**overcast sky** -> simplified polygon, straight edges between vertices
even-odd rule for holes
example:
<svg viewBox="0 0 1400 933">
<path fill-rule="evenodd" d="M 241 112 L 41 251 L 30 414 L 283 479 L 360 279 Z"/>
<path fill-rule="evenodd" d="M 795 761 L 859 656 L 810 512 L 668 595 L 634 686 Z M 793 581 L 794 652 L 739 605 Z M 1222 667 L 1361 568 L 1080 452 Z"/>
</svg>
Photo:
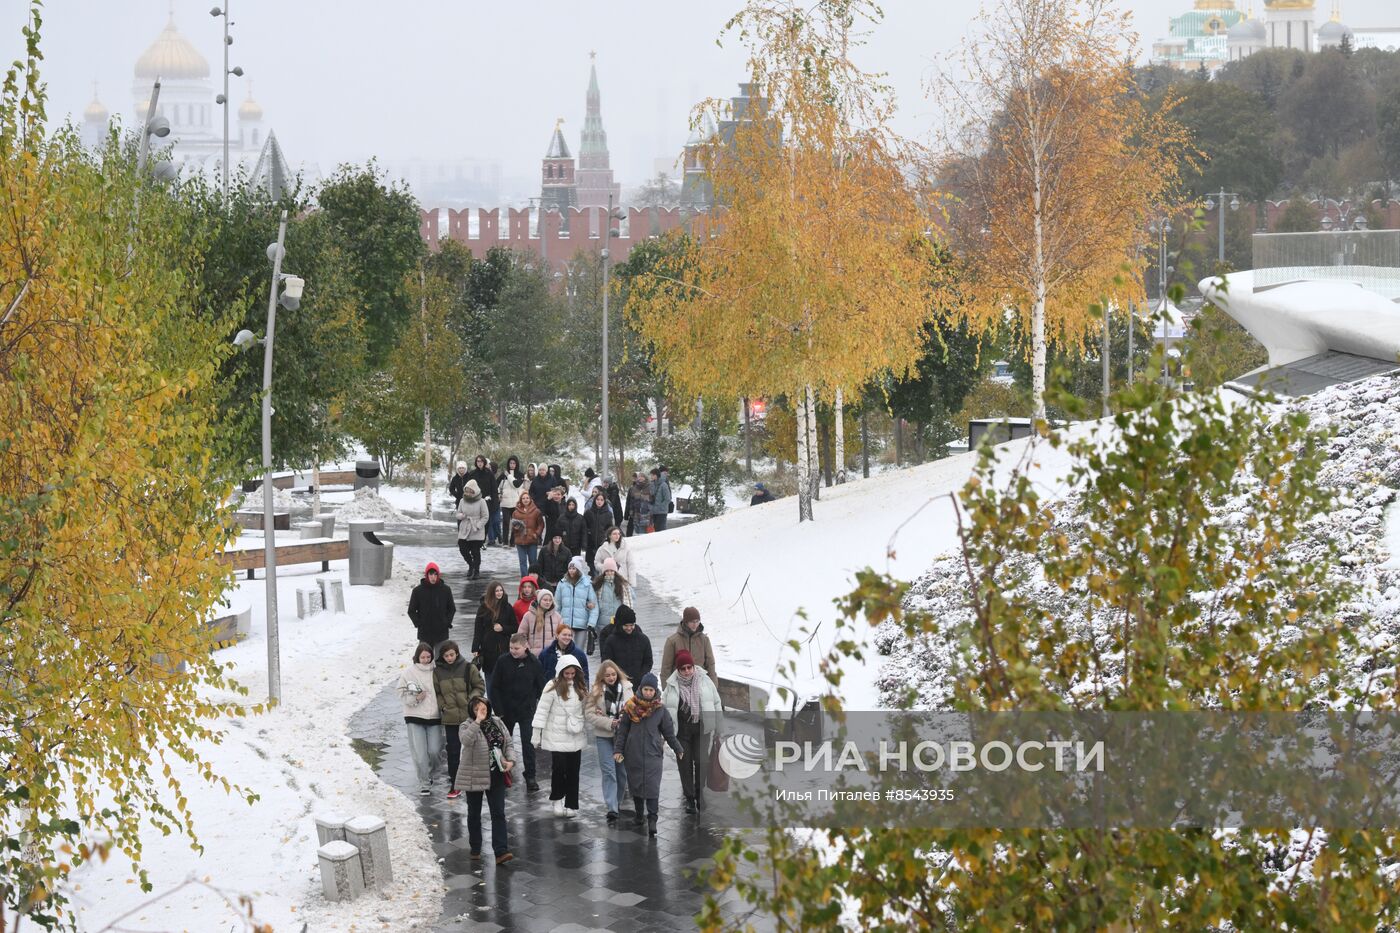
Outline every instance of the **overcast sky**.
<svg viewBox="0 0 1400 933">
<path fill-rule="evenodd" d="M 556 118 L 564 117 L 566 137 L 576 151 L 583 118 L 590 50 L 595 50 L 613 167 L 625 187 L 651 175 L 655 158 L 676 156 L 687 135 L 688 108 L 701 97 L 732 94 L 743 74 L 744 52 L 734 38 L 716 46 L 721 28 L 741 0 L 512 0 L 232 0 L 234 41 L 230 62 L 244 67 L 246 79 L 232 79 L 231 99 L 244 99 L 247 79 L 290 160 L 316 162 L 327 172 L 340 162 L 382 159 L 476 157 L 500 162 L 504 176 L 535 177 Z M 105 106 L 131 120 L 134 62 L 165 26 L 171 0 L 47 0 L 43 13 L 44 76 L 50 88 L 50 115 L 81 114 L 96 81 Z M 899 98 L 898 130 L 922 138 L 934 122 L 925 84 L 934 69 L 963 38 L 978 7 L 977 0 L 886 0 L 885 17 L 860 55 L 865 65 L 887 72 Z M 217 0 L 174 0 L 176 26 L 210 61 L 212 82 L 219 74 L 221 23 L 207 12 Z M 1134 13 L 1144 49 L 1164 30 L 1169 15 L 1191 8 L 1192 0 L 1123 0 Z M 1344 20 L 1354 26 L 1400 24 L 1398 0 L 1344 0 Z M 21 56 L 25 0 L 0 0 L 0 62 Z"/>
</svg>

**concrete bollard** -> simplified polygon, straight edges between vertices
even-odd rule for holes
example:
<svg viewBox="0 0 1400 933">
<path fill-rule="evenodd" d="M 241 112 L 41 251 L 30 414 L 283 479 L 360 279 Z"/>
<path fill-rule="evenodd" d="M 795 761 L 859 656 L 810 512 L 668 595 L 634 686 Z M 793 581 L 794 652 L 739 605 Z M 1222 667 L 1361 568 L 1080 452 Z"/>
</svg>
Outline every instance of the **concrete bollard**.
<svg viewBox="0 0 1400 933">
<path fill-rule="evenodd" d="M 320 537 L 331 538 L 334 536 L 335 521 L 335 513 L 319 513 L 312 515 L 311 521 L 321 522 L 321 532 Z"/>
<path fill-rule="evenodd" d="M 346 842 L 344 828 L 345 818 L 339 813 L 316 817 L 315 822 L 318 840 L 318 845 L 324 845 L 329 842 L 336 841 Z"/>
<path fill-rule="evenodd" d="M 319 847 L 318 855 L 324 894 L 329 901 L 340 902 L 353 900 L 364 892 L 364 881 L 360 850 L 348 842 L 332 841 Z"/>
<path fill-rule="evenodd" d="M 323 527 L 322 523 L 318 521 L 309 521 L 305 522 L 300 522 L 296 524 L 299 534 L 299 540 L 306 540 L 317 539 L 323 537 L 322 531 Z"/>
<path fill-rule="evenodd" d="M 310 615 L 320 612 L 324 608 L 320 590 L 311 588 L 298 588 L 297 593 L 297 612 L 298 618 L 305 618 Z"/>
<path fill-rule="evenodd" d="M 338 613 L 345 613 L 344 587 L 342 580 L 335 578 L 330 579 L 324 578 L 318 578 L 317 583 L 319 587 L 323 606 L 326 611 Z"/>
<path fill-rule="evenodd" d="M 392 881 L 392 873 L 386 827 L 383 819 L 365 815 L 347 820 L 344 825 L 346 841 L 359 850 L 365 888 L 381 887 Z"/>
</svg>

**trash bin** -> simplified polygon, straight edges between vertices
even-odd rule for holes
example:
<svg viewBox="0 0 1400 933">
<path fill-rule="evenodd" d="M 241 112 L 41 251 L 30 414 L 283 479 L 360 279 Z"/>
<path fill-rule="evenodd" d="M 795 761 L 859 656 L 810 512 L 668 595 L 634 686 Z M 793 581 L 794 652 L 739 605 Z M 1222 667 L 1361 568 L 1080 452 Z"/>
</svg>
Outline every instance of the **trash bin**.
<svg viewBox="0 0 1400 933">
<path fill-rule="evenodd" d="M 377 460 L 356 460 L 354 489 L 368 487 L 378 491 L 380 482 L 380 466 Z"/>
<path fill-rule="evenodd" d="M 351 585 L 383 585 L 392 573 L 393 543 L 379 541 L 375 533 L 384 530 L 384 521 L 349 521 L 349 552 L 348 565 L 349 581 Z"/>
</svg>

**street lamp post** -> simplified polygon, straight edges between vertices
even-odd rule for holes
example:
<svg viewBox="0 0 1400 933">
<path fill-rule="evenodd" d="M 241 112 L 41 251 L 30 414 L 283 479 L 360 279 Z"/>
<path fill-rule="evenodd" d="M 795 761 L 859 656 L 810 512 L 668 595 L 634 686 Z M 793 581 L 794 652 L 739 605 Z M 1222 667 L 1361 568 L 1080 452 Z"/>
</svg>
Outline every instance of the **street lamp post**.
<svg viewBox="0 0 1400 933">
<path fill-rule="evenodd" d="M 1218 262 L 1223 265 L 1225 261 L 1225 216 L 1226 197 L 1230 198 L 1228 203 L 1231 211 L 1237 211 L 1240 206 L 1238 194 L 1223 189 L 1209 196 L 1204 205 L 1207 211 L 1218 209 Z"/>
<path fill-rule="evenodd" d="M 1341 201 L 1337 203 L 1338 220 L 1334 222 L 1331 217 L 1326 211 L 1326 206 L 1324 202 L 1323 213 L 1320 223 L 1323 231 L 1328 232 L 1354 229 L 1363 231 L 1367 229 L 1369 224 L 1365 214 L 1357 204 L 1343 209 Z"/>
<path fill-rule="evenodd" d="M 601 454 L 600 475 L 605 476 L 610 475 L 609 464 L 609 298 L 610 239 L 621 235 L 613 227 L 614 216 L 612 195 L 609 196 L 601 256 L 603 268 L 602 347 L 602 366 L 601 375 L 602 397 L 601 424 Z"/>
<path fill-rule="evenodd" d="M 269 701 L 275 703 L 280 701 L 280 652 L 276 568 L 276 547 L 273 509 L 271 419 L 273 413 L 271 390 L 276 314 L 279 303 L 289 311 L 297 310 L 304 288 L 304 280 L 297 276 L 281 273 L 288 213 L 284 209 L 280 218 L 277 241 L 267 247 L 267 254 L 274 267 L 270 286 L 266 335 L 261 341 L 264 348 L 263 384 L 261 418 L 264 512 L 265 566 Z M 244 350 L 257 342 L 250 331 L 241 330 L 234 339 L 235 345 Z M 285 287 L 279 301 L 278 290 L 283 284 Z"/>
<path fill-rule="evenodd" d="M 1167 237 L 1171 230 L 1170 222 L 1165 216 L 1149 223 L 1149 231 L 1158 238 L 1159 252 L 1158 275 L 1159 293 L 1159 309 L 1162 315 L 1163 341 L 1163 381 L 1165 386 L 1169 377 L 1167 355 L 1169 340 L 1169 316 L 1167 312 L 1167 281 L 1171 270 L 1167 265 Z"/>
<path fill-rule="evenodd" d="M 230 134 L 229 101 L 229 74 L 242 77 L 244 73 L 240 66 L 229 69 L 229 49 L 233 41 L 229 31 L 231 24 L 229 19 L 228 0 L 225 0 L 224 7 L 215 6 L 210 11 L 211 17 L 223 17 L 223 93 L 216 96 L 216 102 L 223 107 L 222 172 L 223 199 L 226 207 L 229 199 L 229 138 Z"/>
</svg>

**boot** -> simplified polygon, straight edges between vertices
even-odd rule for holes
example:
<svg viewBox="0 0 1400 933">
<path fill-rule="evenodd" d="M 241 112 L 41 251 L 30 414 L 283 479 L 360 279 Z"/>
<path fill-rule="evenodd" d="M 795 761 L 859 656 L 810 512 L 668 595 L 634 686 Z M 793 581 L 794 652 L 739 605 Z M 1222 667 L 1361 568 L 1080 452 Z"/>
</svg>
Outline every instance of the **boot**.
<svg viewBox="0 0 1400 933">
<path fill-rule="evenodd" d="M 703 792 L 700 788 L 696 788 L 695 804 L 697 812 L 703 812 L 706 808 Z"/>
<path fill-rule="evenodd" d="M 685 799 L 684 809 L 687 814 L 694 814 L 698 812 L 695 798 L 687 796 Z"/>
<path fill-rule="evenodd" d="M 565 804 L 563 799 L 560 799 L 553 801 L 553 808 L 555 816 L 560 817 L 565 816 Z"/>
<path fill-rule="evenodd" d="M 640 799 L 634 800 L 635 810 L 632 822 L 634 826 L 640 827 L 645 820 L 644 805 Z"/>
<path fill-rule="evenodd" d="M 647 818 L 648 826 L 648 835 L 654 837 L 656 836 L 658 832 L 657 828 L 658 820 L 658 815 L 654 814 L 649 814 Z"/>
</svg>

